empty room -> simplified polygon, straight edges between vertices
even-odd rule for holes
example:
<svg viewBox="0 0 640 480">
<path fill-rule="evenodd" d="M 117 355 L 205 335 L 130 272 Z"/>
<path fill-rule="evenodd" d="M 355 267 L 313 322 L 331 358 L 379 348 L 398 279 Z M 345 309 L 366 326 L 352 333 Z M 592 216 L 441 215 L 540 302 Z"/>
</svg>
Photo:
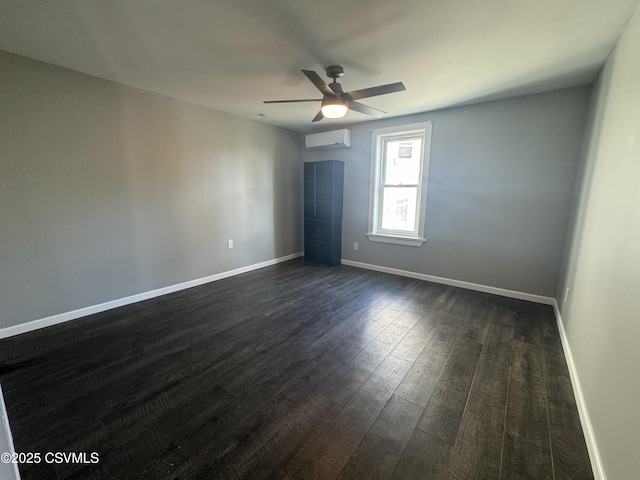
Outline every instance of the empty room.
<svg viewBox="0 0 640 480">
<path fill-rule="evenodd" d="M 2 0 L 0 10 L 0 479 L 357 479 L 636 480 L 640 478 L 640 135 L 640 10 L 637 0 L 452 1 L 168 0 Z"/>
</svg>

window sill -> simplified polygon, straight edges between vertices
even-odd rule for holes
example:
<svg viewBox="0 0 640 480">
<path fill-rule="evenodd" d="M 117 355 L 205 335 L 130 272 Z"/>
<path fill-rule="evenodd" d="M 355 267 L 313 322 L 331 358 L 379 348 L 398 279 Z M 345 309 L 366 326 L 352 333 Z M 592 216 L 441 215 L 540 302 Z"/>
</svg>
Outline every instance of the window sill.
<svg viewBox="0 0 640 480">
<path fill-rule="evenodd" d="M 425 238 L 415 237 L 406 237 L 395 235 L 389 235 L 373 233 L 366 233 L 370 241 L 396 244 L 400 245 L 420 247 L 426 240 Z"/>
</svg>

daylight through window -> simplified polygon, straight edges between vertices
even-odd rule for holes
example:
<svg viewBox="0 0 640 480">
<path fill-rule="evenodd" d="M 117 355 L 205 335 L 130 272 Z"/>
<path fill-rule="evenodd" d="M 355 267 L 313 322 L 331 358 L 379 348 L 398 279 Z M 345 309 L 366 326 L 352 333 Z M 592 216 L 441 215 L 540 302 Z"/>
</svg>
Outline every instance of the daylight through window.
<svg viewBox="0 0 640 480">
<path fill-rule="evenodd" d="M 374 130 L 372 141 L 372 188 L 369 231 L 368 235 L 371 240 L 419 246 L 424 242 L 424 212 L 426 208 L 426 182 L 431 132 L 431 122 L 405 126 Z"/>
</svg>

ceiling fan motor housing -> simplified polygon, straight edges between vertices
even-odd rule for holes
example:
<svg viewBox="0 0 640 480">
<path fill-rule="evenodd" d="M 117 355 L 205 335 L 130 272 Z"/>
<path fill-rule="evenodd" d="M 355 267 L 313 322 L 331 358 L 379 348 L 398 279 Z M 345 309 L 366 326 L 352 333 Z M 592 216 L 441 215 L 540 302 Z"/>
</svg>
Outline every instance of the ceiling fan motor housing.
<svg viewBox="0 0 640 480">
<path fill-rule="evenodd" d="M 334 81 L 338 78 L 343 76 L 344 74 L 344 70 L 342 66 L 337 65 L 334 65 L 326 67 L 326 75 L 330 78 L 334 79 Z"/>
</svg>

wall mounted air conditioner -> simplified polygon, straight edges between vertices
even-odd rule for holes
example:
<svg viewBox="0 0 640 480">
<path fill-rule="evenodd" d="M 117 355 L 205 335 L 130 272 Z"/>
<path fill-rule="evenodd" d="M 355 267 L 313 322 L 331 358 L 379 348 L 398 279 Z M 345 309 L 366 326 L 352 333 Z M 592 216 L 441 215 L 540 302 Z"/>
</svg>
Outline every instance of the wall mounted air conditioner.
<svg viewBox="0 0 640 480">
<path fill-rule="evenodd" d="M 305 135 L 305 147 L 308 149 L 333 148 L 351 147 L 351 131 L 348 129 L 337 130 Z"/>
</svg>

